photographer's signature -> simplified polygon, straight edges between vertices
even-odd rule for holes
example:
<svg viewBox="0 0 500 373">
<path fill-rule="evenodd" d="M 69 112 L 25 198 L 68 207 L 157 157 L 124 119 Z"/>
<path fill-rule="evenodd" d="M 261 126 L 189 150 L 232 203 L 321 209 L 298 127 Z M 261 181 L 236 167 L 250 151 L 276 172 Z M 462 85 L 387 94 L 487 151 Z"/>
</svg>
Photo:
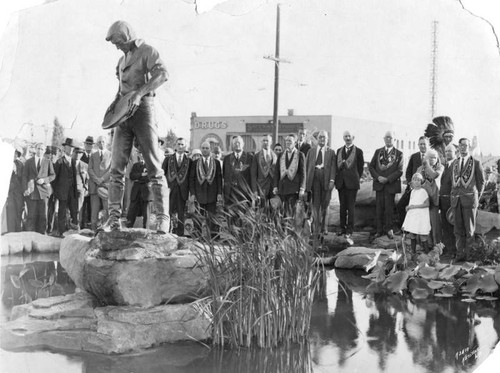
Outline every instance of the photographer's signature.
<svg viewBox="0 0 500 373">
<path fill-rule="evenodd" d="M 455 354 L 455 359 L 459 361 L 463 364 L 465 364 L 469 359 L 473 358 L 476 360 L 478 359 L 480 355 L 480 351 L 478 347 L 473 348 L 469 347 L 467 347 L 457 351 Z"/>
</svg>

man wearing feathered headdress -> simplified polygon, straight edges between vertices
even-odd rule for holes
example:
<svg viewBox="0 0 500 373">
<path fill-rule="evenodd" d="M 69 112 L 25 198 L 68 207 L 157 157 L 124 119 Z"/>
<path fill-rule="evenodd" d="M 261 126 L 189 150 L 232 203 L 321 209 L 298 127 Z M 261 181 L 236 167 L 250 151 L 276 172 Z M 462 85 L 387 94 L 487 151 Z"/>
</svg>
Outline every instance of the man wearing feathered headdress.
<svg viewBox="0 0 500 373">
<path fill-rule="evenodd" d="M 447 116 L 440 116 L 432 119 L 432 123 L 428 124 L 425 131 L 425 135 L 429 140 L 431 148 L 437 150 L 441 162 L 443 165 L 446 161 L 445 150 L 446 146 L 447 146 L 453 142 L 454 134 L 454 126 L 453 122 L 451 118 Z"/>
</svg>

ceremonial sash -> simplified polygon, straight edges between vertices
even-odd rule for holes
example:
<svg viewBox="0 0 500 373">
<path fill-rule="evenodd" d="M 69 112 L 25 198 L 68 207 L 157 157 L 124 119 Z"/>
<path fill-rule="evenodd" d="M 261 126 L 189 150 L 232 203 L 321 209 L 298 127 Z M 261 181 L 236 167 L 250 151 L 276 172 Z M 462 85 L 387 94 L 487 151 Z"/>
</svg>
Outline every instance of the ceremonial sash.
<svg viewBox="0 0 500 373">
<path fill-rule="evenodd" d="M 187 176 L 188 172 L 188 167 L 189 165 L 187 157 L 183 157 L 183 160 L 180 167 L 177 172 L 177 159 L 175 154 L 169 157 L 169 164 L 167 178 L 168 182 L 171 183 L 176 180 L 178 184 L 182 184 L 185 180 Z"/>
<path fill-rule="evenodd" d="M 197 169 L 196 167 L 197 176 L 197 180 L 200 185 L 204 183 L 203 182 L 207 181 L 209 183 L 207 184 L 212 184 L 213 181 L 215 177 L 216 166 L 215 164 L 216 160 L 212 157 L 209 157 L 208 163 L 208 167 L 206 171 L 203 165 L 204 163 L 204 158 L 200 158 L 197 163 Z"/>
<path fill-rule="evenodd" d="M 464 170 L 460 170 L 460 163 L 457 159 L 453 167 L 453 186 L 458 187 L 461 185 L 467 189 L 472 181 L 472 177 L 475 171 L 475 165 L 474 160 L 471 156 L 464 165 Z"/>
<path fill-rule="evenodd" d="M 281 157 L 280 162 L 280 180 L 284 178 L 286 176 L 292 181 L 296 175 L 298 169 L 299 163 L 299 151 L 297 150 L 292 153 L 292 157 L 289 168 L 286 168 L 286 150 Z"/>
<path fill-rule="evenodd" d="M 346 164 L 346 168 L 349 169 L 354 165 L 356 152 L 356 148 L 353 144 L 349 156 L 345 160 Z M 337 159 L 337 165 L 339 169 L 343 160 L 343 157 L 341 156 L 345 147 L 340 151 L 339 157 Z"/>
<path fill-rule="evenodd" d="M 378 166 L 381 171 L 384 171 L 391 167 L 397 160 L 395 148 L 393 147 L 390 152 L 386 154 L 385 148 L 379 151 L 379 155 L 377 160 Z"/>
</svg>

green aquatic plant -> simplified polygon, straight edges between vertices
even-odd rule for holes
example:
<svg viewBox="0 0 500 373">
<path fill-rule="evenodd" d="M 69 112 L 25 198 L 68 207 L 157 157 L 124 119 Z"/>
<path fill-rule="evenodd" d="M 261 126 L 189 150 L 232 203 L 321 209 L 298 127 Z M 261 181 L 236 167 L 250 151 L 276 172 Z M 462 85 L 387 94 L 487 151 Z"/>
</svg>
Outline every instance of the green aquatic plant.
<svg viewBox="0 0 500 373">
<path fill-rule="evenodd" d="M 205 265 L 209 274 L 210 296 L 197 302 L 198 307 L 212 319 L 212 343 L 219 346 L 244 347 L 256 346 L 267 348 L 290 342 L 303 342 L 307 340 L 314 297 L 321 269 L 316 262 L 314 251 L 296 230 L 292 220 L 282 218 L 278 213 L 269 213 L 268 206 L 264 208 L 252 208 L 243 202 L 234 205 L 214 219 L 219 240 L 214 240 L 206 235 L 200 235 L 199 240 L 205 248 L 198 251 L 199 260 Z"/>
</svg>

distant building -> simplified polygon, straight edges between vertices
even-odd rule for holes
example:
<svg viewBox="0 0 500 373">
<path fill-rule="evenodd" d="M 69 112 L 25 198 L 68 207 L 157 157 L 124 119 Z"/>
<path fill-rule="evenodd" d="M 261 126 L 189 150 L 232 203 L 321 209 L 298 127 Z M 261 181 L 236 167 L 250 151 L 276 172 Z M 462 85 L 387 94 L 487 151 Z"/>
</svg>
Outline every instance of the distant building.
<svg viewBox="0 0 500 373">
<path fill-rule="evenodd" d="M 297 133 L 299 129 L 307 129 L 310 134 L 323 130 L 327 131 L 330 136 L 330 145 L 336 149 L 343 145 L 343 132 L 348 129 L 355 137 L 355 144 L 364 150 L 366 160 L 369 161 L 376 148 L 383 146 L 383 134 L 388 130 L 394 130 L 396 135 L 394 143 L 396 147 L 404 152 L 407 159 L 417 148 L 418 138 L 423 131 L 405 126 L 399 126 L 395 124 L 362 119 L 325 115 L 294 115 L 292 110 L 288 110 L 288 116 L 279 116 L 279 138 L 278 142 L 284 145 L 284 138 L 291 133 Z M 199 148 L 202 142 L 209 141 L 213 147 L 220 146 L 225 153 L 231 151 L 231 140 L 233 136 L 240 135 L 244 139 L 246 151 L 260 151 L 260 137 L 264 134 L 274 135 L 272 116 L 213 116 L 201 117 L 192 112 L 190 123 L 191 127 L 190 149 Z"/>
</svg>

